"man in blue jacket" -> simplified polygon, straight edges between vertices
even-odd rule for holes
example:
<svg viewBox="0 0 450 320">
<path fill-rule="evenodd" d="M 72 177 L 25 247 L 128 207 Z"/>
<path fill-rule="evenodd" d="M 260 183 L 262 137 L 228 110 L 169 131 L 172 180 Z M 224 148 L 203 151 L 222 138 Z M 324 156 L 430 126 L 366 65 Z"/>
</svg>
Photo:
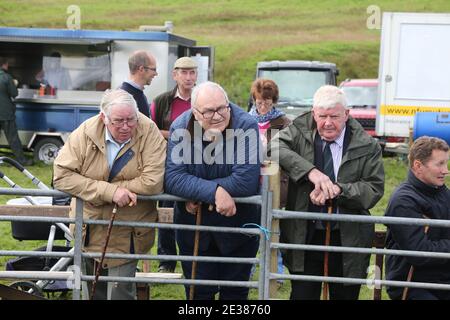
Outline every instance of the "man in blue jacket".
<svg viewBox="0 0 450 320">
<path fill-rule="evenodd" d="M 257 194 L 259 190 L 260 167 L 258 126 L 255 120 L 237 106 L 229 102 L 226 92 L 217 83 L 205 82 L 194 88 L 191 98 L 191 110 L 184 113 L 174 121 L 170 129 L 166 164 L 165 185 L 165 192 L 192 200 L 188 202 L 177 202 L 174 208 L 174 223 L 196 225 L 196 209 L 201 207 L 202 217 L 202 225 L 230 227 L 241 227 L 247 223 L 260 223 L 260 215 L 258 207 L 254 205 L 234 203 L 233 197 L 245 197 Z M 200 232 L 198 256 L 239 257 L 256 257 L 259 238 L 237 233 Z M 251 265 L 239 263 L 226 263 L 198 262 L 195 279 L 205 279 L 239 281 L 249 281 Z M 249 288 L 241 287 L 196 286 L 194 299 L 214 299 L 218 292 L 220 299 L 247 299 Z M 194 231 L 177 230 L 176 237 L 181 255 L 193 255 Z M 188 280 L 191 276 L 192 262 L 182 262 L 183 274 Z M 189 296 L 189 287 L 186 285 L 186 295 Z"/>
<path fill-rule="evenodd" d="M 441 139 L 432 137 L 421 137 L 415 141 L 410 150 L 409 155 L 410 169 L 407 180 L 398 187 L 391 196 L 385 215 L 393 217 L 399 217 L 450 220 L 450 192 L 445 183 L 445 176 L 448 175 L 449 147 L 446 142 Z M 427 227 L 416 225 L 404 225 L 394 224 L 388 226 L 386 245 L 387 249 L 433 252 L 450 252 L 450 229 L 441 227 Z M 421 282 L 443 283 L 450 284 L 450 259 L 444 259 L 388 255 L 386 259 L 386 280 L 406 281 Z M 391 299 L 426 300 L 450 300 L 450 291 L 419 288 L 388 287 L 387 291 Z"/>
</svg>

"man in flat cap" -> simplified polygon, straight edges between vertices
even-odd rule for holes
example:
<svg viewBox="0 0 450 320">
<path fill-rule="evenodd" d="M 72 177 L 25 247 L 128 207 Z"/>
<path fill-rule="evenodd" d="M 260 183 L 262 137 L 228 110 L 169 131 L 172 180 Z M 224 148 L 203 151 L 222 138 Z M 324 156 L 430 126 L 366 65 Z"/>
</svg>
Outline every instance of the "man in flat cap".
<svg viewBox="0 0 450 320">
<path fill-rule="evenodd" d="M 151 116 L 160 130 L 163 136 L 168 139 L 170 124 L 180 115 L 191 108 L 191 93 L 196 83 L 198 74 L 197 69 L 198 67 L 196 61 L 188 57 L 182 57 L 175 61 L 172 73 L 173 78 L 177 85 L 171 90 L 161 94 L 155 98 L 151 106 Z M 171 229 L 160 229 L 158 235 L 158 255 L 176 255 L 175 232 Z M 159 272 L 173 272 L 176 266 L 176 261 L 160 261 Z M 159 201 L 159 207 L 173 207 L 173 202 L 169 201 Z"/>
</svg>

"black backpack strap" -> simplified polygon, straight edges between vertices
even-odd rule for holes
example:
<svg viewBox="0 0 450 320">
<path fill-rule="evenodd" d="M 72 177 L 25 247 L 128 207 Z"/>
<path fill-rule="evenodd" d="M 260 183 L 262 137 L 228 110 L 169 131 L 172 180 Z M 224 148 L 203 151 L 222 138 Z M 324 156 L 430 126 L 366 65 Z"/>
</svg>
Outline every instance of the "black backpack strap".
<svg viewBox="0 0 450 320">
<path fill-rule="evenodd" d="M 108 182 L 111 182 L 114 178 L 121 170 L 133 157 L 135 153 L 132 149 L 128 149 L 122 156 L 115 160 L 112 167 L 108 178 Z"/>
</svg>

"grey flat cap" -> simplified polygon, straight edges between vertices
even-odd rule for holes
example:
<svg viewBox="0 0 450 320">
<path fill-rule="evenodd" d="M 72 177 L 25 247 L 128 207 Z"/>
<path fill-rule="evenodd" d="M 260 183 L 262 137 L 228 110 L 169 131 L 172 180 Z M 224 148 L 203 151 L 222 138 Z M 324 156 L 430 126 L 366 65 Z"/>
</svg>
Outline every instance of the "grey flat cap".
<svg viewBox="0 0 450 320">
<path fill-rule="evenodd" d="M 177 59 L 174 65 L 174 69 L 191 69 L 198 68 L 196 61 L 189 57 L 182 57 L 178 59 Z"/>
</svg>

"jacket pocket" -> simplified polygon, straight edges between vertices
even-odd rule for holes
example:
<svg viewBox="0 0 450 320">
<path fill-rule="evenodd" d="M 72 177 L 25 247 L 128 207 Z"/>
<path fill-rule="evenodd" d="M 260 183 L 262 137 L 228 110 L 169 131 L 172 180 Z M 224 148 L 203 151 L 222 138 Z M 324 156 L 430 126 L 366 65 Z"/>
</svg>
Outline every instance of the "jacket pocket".
<svg viewBox="0 0 450 320">
<path fill-rule="evenodd" d="M 135 253 L 140 254 L 144 254 L 148 252 L 153 245 L 154 243 L 155 236 L 155 232 L 154 228 L 134 228 L 133 231 L 133 235 L 134 247 Z"/>
</svg>

